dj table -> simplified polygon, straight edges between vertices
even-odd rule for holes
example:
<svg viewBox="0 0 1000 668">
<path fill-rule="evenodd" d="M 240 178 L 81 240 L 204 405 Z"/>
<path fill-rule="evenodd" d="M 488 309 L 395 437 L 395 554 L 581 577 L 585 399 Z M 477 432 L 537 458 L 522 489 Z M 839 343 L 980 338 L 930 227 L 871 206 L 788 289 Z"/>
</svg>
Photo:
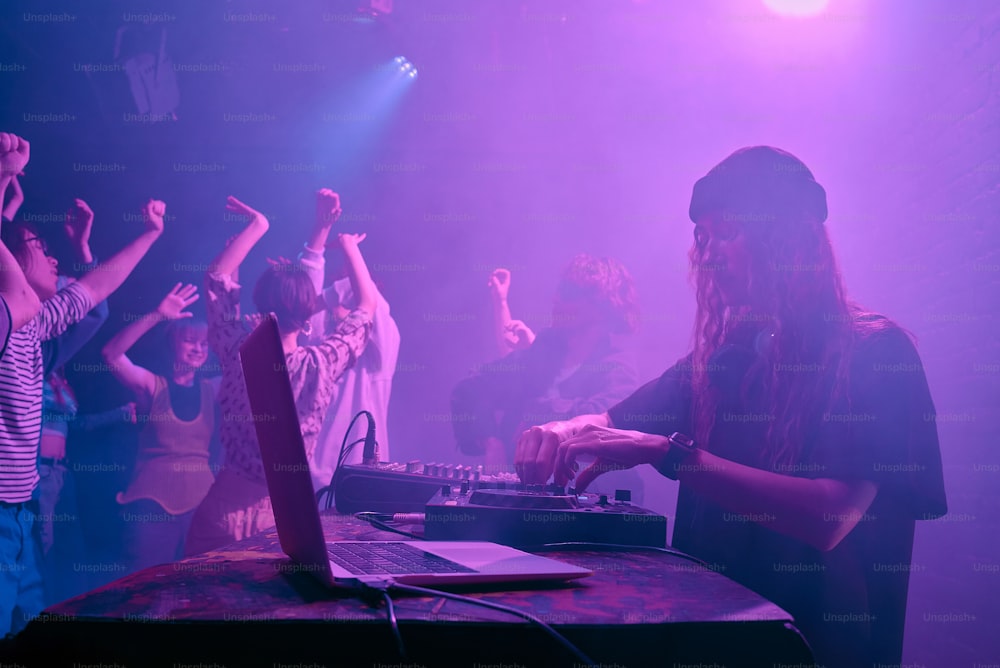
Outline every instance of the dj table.
<svg viewBox="0 0 1000 668">
<path fill-rule="evenodd" d="M 400 657 L 384 609 L 324 587 L 288 562 L 273 530 L 210 553 L 142 571 L 49 609 L 0 650 L 6 665 L 36 668 L 90 666 L 197 668 L 359 666 L 378 668 L 457 666 L 464 668 L 582 666 L 574 657 L 538 627 L 506 613 L 439 597 L 394 596 L 396 614 L 407 655 Z M 566 584 L 519 586 L 515 592 L 480 587 L 459 593 L 528 611 L 556 629 L 604 668 L 812 665 L 811 653 L 784 611 L 722 575 L 679 556 L 651 550 L 609 551 L 548 551 L 545 555 L 588 568 L 596 575 Z M 323 514 L 326 533 L 344 540 L 396 540 L 400 536 L 377 530 L 350 516 Z"/>
</svg>

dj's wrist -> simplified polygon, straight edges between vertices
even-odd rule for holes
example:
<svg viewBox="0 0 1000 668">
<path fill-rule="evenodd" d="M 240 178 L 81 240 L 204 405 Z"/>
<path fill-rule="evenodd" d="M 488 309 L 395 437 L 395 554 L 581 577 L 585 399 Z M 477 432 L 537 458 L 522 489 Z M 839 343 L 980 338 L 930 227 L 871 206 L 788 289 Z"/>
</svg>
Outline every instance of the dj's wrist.
<svg viewBox="0 0 1000 668">
<path fill-rule="evenodd" d="M 660 473 L 673 480 L 678 480 L 685 470 L 690 470 L 699 453 L 697 445 L 693 439 L 679 432 L 675 432 L 664 439 L 667 447 L 666 451 L 655 466 Z"/>
</svg>

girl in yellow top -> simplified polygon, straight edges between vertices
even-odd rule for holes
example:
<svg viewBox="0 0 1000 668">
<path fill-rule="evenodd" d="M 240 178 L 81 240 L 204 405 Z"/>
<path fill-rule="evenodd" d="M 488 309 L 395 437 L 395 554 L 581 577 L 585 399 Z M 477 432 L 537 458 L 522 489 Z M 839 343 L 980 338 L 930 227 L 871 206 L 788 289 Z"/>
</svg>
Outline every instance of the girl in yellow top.
<svg viewBox="0 0 1000 668">
<path fill-rule="evenodd" d="M 107 343 L 102 353 L 113 375 L 136 395 L 137 412 L 146 422 L 140 434 L 135 470 L 127 489 L 118 495 L 125 523 L 124 546 L 128 565 L 134 570 L 177 560 L 183 555 L 184 542 L 194 510 L 205 497 L 214 480 L 209 463 L 210 447 L 216 423 L 215 399 L 218 384 L 212 379 L 201 379 L 198 374 L 208 359 L 207 324 L 191 319 L 193 314 L 185 310 L 198 299 L 196 286 L 177 283 L 153 312 L 135 319 Z M 173 354 L 172 373 L 167 377 L 156 374 L 132 362 L 125 353 L 160 321 L 170 321 L 168 334 Z"/>
</svg>

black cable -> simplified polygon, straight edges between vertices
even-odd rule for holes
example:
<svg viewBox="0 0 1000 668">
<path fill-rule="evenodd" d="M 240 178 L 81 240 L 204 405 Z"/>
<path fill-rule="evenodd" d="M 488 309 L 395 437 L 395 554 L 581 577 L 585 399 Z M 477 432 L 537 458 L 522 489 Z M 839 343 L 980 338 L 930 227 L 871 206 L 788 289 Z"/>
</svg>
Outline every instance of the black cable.
<svg viewBox="0 0 1000 668">
<path fill-rule="evenodd" d="M 346 435 L 350 432 L 346 432 L 344 440 L 342 444 L 337 466 L 331 479 L 330 484 L 320 489 L 317 493 L 317 504 L 321 502 L 322 496 L 328 495 L 325 509 L 328 510 L 334 506 L 337 476 L 344 459 L 350 454 L 351 450 L 359 444 L 365 441 L 365 438 L 357 439 L 349 445 L 346 444 Z M 346 452 L 344 449 L 346 445 Z"/>
<path fill-rule="evenodd" d="M 329 485 L 323 488 L 317 492 L 317 504 L 321 503 L 322 495 L 328 494 L 326 506 L 326 510 L 332 509 L 334 503 L 337 477 L 341 466 L 350 452 L 357 444 L 366 440 L 367 436 L 352 442 L 348 447 L 347 442 L 348 438 L 357 420 L 362 416 L 367 416 L 370 433 L 374 429 L 375 421 L 374 417 L 371 412 L 364 410 L 360 410 L 352 419 L 344 434 L 341 445 L 336 468 L 331 478 Z"/>
<path fill-rule="evenodd" d="M 476 599 L 439 590 L 397 583 L 390 580 L 387 584 L 388 591 L 394 590 L 444 598 L 481 606 L 517 616 L 537 625 L 577 658 L 581 661 L 582 665 L 591 668 L 598 668 L 598 664 L 545 622 L 531 614 L 505 605 Z"/>
<path fill-rule="evenodd" d="M 406 659 L 406 649 L 401 635 L 396 616 L 393 602 L 387 590 L 380 590 L 386 604 L 388 620 L 401 658 Z"/>
<path fill-rule="evenodd" d="M 343 463 L 345 454 L 344 451 L 347 440 L 357 420 L 362 416 L 367 416 L 370 428 L 374 423 L 374 417 L 368 410 L 361 410 L 353 417 L 344 435 L 342 442 L 340 454 L 338 458 L 338 466 Z M 363 442 L 364 438 L 361 439 Z"/>
<path fill-rule="evenodd" d="M 404 531 L 391 526 L 385 523 L 382 518 L 392 520 L 392 515 L 386 515 L 369 511 L 362 511 L 364 512 L 355 513 L 353 517 L 367 522 L 376 528 L 405 536 L 417 540 L 426 540 L 423 536 Z"/>
<path fill-rule="evenodd" d="M 406 649 L 399 628 L 394 605 L 385 584 L 381 583 L 368 583 L 358 582 L 356 586 L 360 598 L 372 608 L 378 608 L 380 604 L 384 602 L 386 606 L 387 618 L 393 635 L 397 645 L 397 650 L 402 658 L 407 659 Z"/>
<path fill-rule="evenodd" d="M 353 449 L 359 444 L 365 441 L 364 437 L 357 439 L 346 446 L 346 451 L 342 446 L 341 452 L 338 458 L 338 468 L 343 465 L 347 458 L 350 454 Z"/>
</svg>

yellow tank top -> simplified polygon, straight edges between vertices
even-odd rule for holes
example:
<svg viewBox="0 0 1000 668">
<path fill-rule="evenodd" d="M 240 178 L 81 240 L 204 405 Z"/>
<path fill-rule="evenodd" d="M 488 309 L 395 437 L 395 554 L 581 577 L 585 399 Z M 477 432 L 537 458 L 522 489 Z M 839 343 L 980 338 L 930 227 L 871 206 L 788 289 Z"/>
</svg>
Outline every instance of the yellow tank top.
<svg viewBox="0 0 1000 668">
<path fill-rule="evenodd" d="M 125 492 L 118 494 L 117 499 L 121 505 L 140 499 L 150 499 L 160 504 L 170 514 L 181 514 L 195 509 L 206 495 L 214 480 L 209 464 L 209 449 L 215 425 L 214 397 L 210 380 L 201 380 L 200 410 L 196 418 L 190 421 L 180 420 L 172 410 L 167 378 L 157 376 L 147 423 L 140 433 L 135 472 Z"/>
</svg>

